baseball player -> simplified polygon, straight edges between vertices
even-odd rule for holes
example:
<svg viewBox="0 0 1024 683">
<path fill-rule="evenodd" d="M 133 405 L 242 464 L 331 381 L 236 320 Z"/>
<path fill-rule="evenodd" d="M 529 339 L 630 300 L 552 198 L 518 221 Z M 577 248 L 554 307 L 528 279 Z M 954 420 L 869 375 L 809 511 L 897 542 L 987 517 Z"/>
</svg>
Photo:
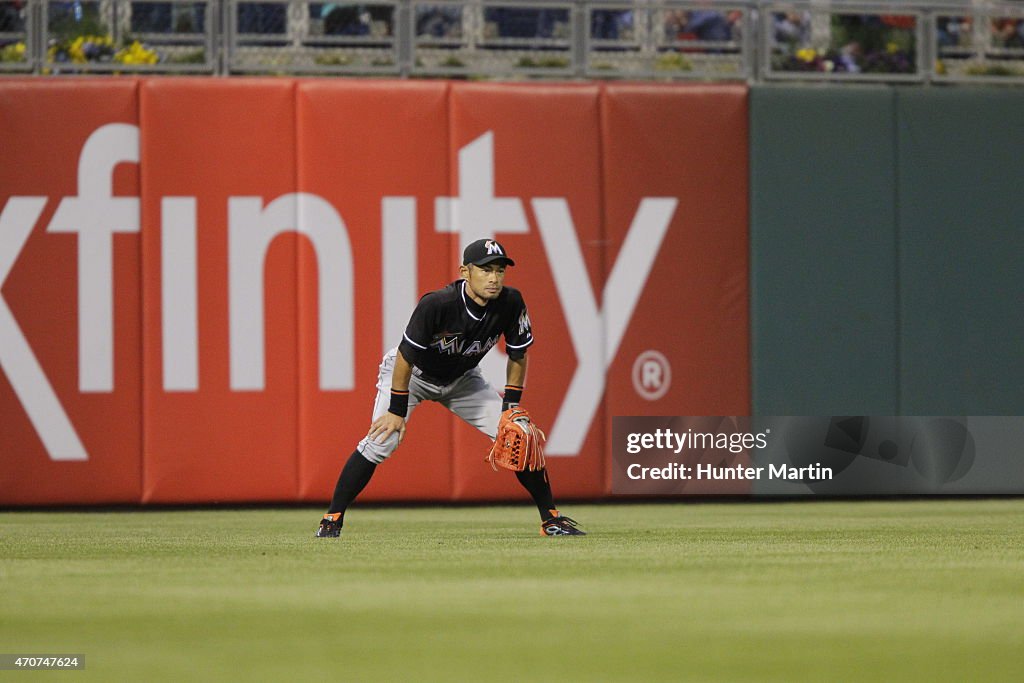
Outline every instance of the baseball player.
<svg viewBox="0 0 1024 683">
<path fill-rule="evenodd" d="M 341 471 L 328 512 L 322 518 L 316 537 L 339 537 L 343 524 L 345 511 L 370 480 L 377 466 L 395 451 L 405 435 L 407 421 L 418 403 L 428 400 L 438 402 L 494 440 L 501 413 L 521 401 L 527 370 L 527 349 L 534 341 L 525 303 L 519 290 L 503 286 L 507 266 L 515 265 L 502 246 L 494 240 L 478 240 L 465 247 L 459 280 L 423 296 L 414 310 L 399 346 L 386 353 L 380 366 L 371 427 Z M 543 536 L 585 535 L 573 519 L 561 515 L 555 506 L 546 468 L 516 472 L 516 476 L 537 505 L 542 521 L 540 531 Z M 484 378 L 478 366 L 483 357 L 504 334 L 508 360 L 504 400 Z"/>
</svg>

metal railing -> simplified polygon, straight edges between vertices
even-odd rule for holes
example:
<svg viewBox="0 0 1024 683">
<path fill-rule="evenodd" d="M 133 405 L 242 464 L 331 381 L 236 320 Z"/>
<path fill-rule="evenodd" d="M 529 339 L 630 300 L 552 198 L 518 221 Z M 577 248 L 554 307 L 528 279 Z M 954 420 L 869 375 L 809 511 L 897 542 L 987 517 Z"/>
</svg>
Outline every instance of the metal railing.
<svg viewBox="0 0 1024 683">
<path fill-rule="evenodd" d="M 1024 84 L 1024 6 L 1018 2 L 949 4 L 808 2 L 754 2 L 650 0 L 379 0 L 371 3 L 255 0 L 0 0 L 0 72 L 37 74 L 115 73 L 292 74 L 513 79 L 614 79 L 780 81 L 983 82 Z"/>
</svg>

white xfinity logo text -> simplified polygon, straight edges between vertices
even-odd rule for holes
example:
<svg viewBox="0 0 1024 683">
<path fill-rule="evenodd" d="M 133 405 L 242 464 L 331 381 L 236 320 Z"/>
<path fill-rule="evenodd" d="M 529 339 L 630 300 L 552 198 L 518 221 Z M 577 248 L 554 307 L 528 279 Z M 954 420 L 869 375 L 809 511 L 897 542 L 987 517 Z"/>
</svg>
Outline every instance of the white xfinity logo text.
<svg viewBox="0 0 1024 683">
<path fill-rule="evenodd" d="M 315 251 L 318 265 L 320 390 L 345 392 L 354 388 L 355 295 L 353 255 L 346 225 L 338 211 L 322 197 L 308 193 L 288 193 L 264 205 L 260 197 L 228 197 L 228 270 L 230 387 L 234 391 L 263 391 L 265 365 L 263 271 L 267 252 L 276 235 L 291 231 L 307 236 Z M 548 455 L 577 455 L 603 395 L 606 372 L 616 353 L 678 203 L 675 198 L 642 198 L 599 299 L 591 289 L 577 234 L 566 198 L 530 198 L 530 203 L 549 262 L 560 267 L 551 269 L 578 363 L 547 442 Z M 79 390 L 83 393 L 114 391 L 113 242 L 115 234 L 140 232 L 140 198 L 112 196 L 113 170 L 119 163 L 139 163 L 139 129 L 131 124 L 108 124 L 97 129 L 84 144 L 78 163 L 78 196 L 62 198 L 45 232 L 74 234 L 77 238 Z M 161 197 L 161 320 L 163 390 L 190 393 L 199 390 L 197 240 L 197 197 Z M 476 239 L 493 239 L 498 235 L 530 232 L 523 199 L 495 196 L 493 134 L 488 132 L 459 150 L 459 196 L 435 198 L 435 231 L 459 234 L 460 249 Z M 0 364 L 52 461 L 87 461 L 88 454 L 6 301 L 0 296 Z M 417 297 L 416 197 L 382 197 L 382 295 L 384 348 L 400 338 Z M 0 212 L 0 288 L 5 282 L 49 200 L 46 196 L 12 196 Z M 500 385 L 504 383 L 504 355 L 494 350 L 484 359 L 484 372 Z"/>
</svg>

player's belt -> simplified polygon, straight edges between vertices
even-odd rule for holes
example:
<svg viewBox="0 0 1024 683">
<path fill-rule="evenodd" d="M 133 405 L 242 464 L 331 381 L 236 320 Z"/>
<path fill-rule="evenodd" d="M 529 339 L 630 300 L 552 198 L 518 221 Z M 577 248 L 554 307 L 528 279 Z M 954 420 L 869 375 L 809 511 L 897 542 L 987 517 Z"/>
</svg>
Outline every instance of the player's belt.
<svg viewBox="0 0 1024 683">
<path fill-rule="evenodd" d="M 458 377 L 450 379 L 446 381 L 427 374 L 417 367 L 413 365 L 412 372 L 420 381 L 434 385 L 434 386 L 443 387 L 455 381 Z"/>
</svg>

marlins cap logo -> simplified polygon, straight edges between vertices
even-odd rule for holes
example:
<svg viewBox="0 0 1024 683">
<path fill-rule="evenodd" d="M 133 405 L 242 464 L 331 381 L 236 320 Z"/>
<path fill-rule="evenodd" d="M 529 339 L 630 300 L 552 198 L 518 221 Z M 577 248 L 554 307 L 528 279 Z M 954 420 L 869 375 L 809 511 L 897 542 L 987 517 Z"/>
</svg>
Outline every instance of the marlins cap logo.
<svg viewBox="0 0 1024 683">
<path fill-rule="evenodd" d="M 501 248 L 499 244 L 492 240 L 487 240 L 485 243 L 486 254 L 490 255 L 494 254 L 505 255 Z"/>
</svg>

